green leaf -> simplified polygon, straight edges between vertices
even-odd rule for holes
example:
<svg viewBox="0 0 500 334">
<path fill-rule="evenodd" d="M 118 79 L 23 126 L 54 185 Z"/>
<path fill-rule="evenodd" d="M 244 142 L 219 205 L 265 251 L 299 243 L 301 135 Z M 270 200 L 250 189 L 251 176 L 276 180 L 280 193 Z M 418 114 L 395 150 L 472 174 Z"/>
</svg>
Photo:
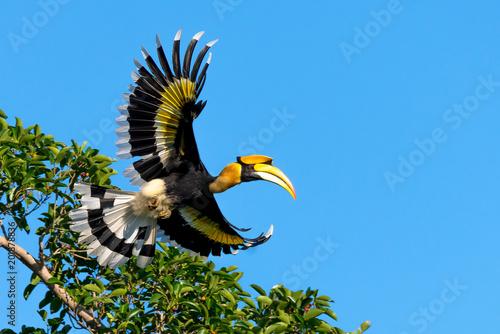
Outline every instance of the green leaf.
<svg viewBox="0 0 500 334">
<path fill-rule="evenodd" d="M 99 287 L 97 285 L 91 284 L 86 284 L 85 286 L 84 284 L 84 289 L 86 289 L 86 290 L 95 292 L 99 294 L 101 294 L 103 290 Z"/>
<path fill-rule="evenodd" d="M 58 312 L 62 305 L 62 301 L 58 298 L 53 298 L 50 303 L 50 309 L 51 313 L 52 313 Z"/>
<path fill-rule="evenodd" d="M 100 186 L 104 185 L 109 178 L 111 176 L 115 174 L 117 174 L 117 172 L 115 171 L 107 173 L 99 179 L 99 184 Z"/>
<path fill-rule="evenodd" d="M 29 284 L 28 284 L 25 289 L 23 295 L 26 300 L 27 300 L 31 293 L 34 289 L 36 286 L 37 285 Z"/>
<path fill-rule="evenodd" d="M 64 147 L 64 148 L 60 150 L 56 157 L 55 162 L 59 164 L 66 155 L 72 148 L 70 147 Z"/>
<path fill-rule="evenodd" d="M 15 128 L 17 133 L 16 137 L 19 138 L 23 136 L 24 132 L 23 124 L 20 118 L 16 117 L 16 128 Z"/>
<path fill-rule="evenodd" d="M 249 298 L 245 297 L 242 297 L 241 300 L 245 303 L 253 308 L 256 308 L 256 306 L 254 302 Z"/>
<path fill-rule="evenodd" d="M 201 312 L 201 309 L 199 305 L 193 302 L 189 301 L 184 301 L 179 303 L 181 305 L 187 305 L 196 310 L 198 311 L 196 312 Z"/>
<path fill-rule="evenodd" d="M 33 273 L 31 277 L 31 279 L 30 284 L 37 285 L 40 281 L 40 276 L 39 276 L 34 273 Z"/>
<path fill-rule="evenodd" d="M 256 326 L 252 328 L 252 332 L 255 334 L 259 334 L 264 333 L 263 329 L 259 326 Z"/>
<path fill-rule="evenodd" d="M 112 162 L 112 159 L 111 158 L 104 155 L 98 154 L 92 157 L 94 160 L 98 160 L 103 161 Z"/>
<path fill-rule="evenodd" d="M 277 323 L 279 324 L 274 324 L 268 327 L 264 332 L 264 334 L 269 334 L 273 333 L 276 334 L 283 333 L 287 328 L 287 326 L 282 324 Z"/>
<path fill-rule="evenodd" d="M 40 301 L 39 306 L 40 309 L 44 307 L 50 303 L 50 302 L 54 297 L 51 292 L 52 291 L 47 291 L 44 298 Z"/>
<path fill-rule="evenodd" d="M 157 244 L 162 248 L 164 252 L 169 252 L 169 245 L 168 247 L 165 243 L 158 241 Z"/>
<path fill-rule="evenodd" d="M 57 147 L 51 146 L 46 147 L 56 156 L 59 154 L 60 150 Z"/>
<path fill-rule="evenodd" d="M 126 294 L 128 290 L 124 288 L 119 288 L 117 289 L 116 289 L 109 294 L 108 297 L 119 296 L 124 295 Z"/>
<path fill-rule="evenodd" d="M 321 300 L 317 300 L 316 303 L 318 305 L 325 307 L 330 307 L 330 303 L 326 301 Z"/>
<path fill-rule="evenodd" d="M 321 325 L 314 327 L 315 331 L 322 332 L 331 332 L 332 327 L 326 323 L 322 323 Z"/>
<path fill-rule="evenodd" d="M 134 308 L 136 309 L 131 310 L 127 315 L 126 319 L 129 320 L 130 320 L 135 317 L 135 316 L 141 312 L 145 312 L 143 310 L 139 308 Z"/>
<path fill-rule="evenodd" d="M 62 285 L 65 284 L 59 280 L 59 279 L 55 277 L 52 277 L 47 280 L 47 283 L 51 284 L 55 284 Z"/>
<path fill-rule="evenodd" d="M 74 148 L 75 152 L 75 153 L 79 154 L 81 150 L 80 146 L 73 140 L 71 140 L 73 148 Z"/>
<path fill-rule="evenodd" d="M 203 314 L 206 320 L 207 319 L 209 318 L 209 314 L 208 310 L 205 305 L 201 304 L 200 305 L 203 312 Z"/>
<path fill-rule="evenodd" d="M 235 299 L 233 295 L 229 292 L 224 290 L 220 290 L 218 293 L 228 300 L 233 303 L 235 303 Z"/>
<path fill-rule="evenodd" d="M 255 290 L 261 295 L 263 296 L 267 296 L 266 292 L 259 286 L 255 284 L 250 284 L 251 287 Z"/>
<path fill-rule="evenodd" d="M 181 294 L 188 292 L 190 292 L 194 290 L 193 287 L 190 287 L 189 286 L 181 288 L 180 293 Z"/>
<path fill-rule="evenodd" d="M 155 293 L 154 296 L 153 294 L 149 301 L 151 303 L 155 302 L 161 298 L 162 298 L 163 295 L 159 293 Z"/>
<path fill-rule="evenodd" d="M 366 321 L 362 323 L 360 327 L 361 327 L 361 329 L 363 332 L 367 330 L 369 327 L 370 329 L 371 324 L 370 321 Z"/>
<path fill-rule="evenodd" d="M 325 309 L 324 312 L 326 314 L 333 319 L 337 321 L 337 317 L 335 313 L 330 309 Z"/>
<path fill-rule="evenodd" d="M 17 221 L 18 225 L 21 230 L 25 230 L 29 235 L 30 229 L 27 223 L 27 220 L 23 217 Z"/>
<path fill-rule="evenodd" d="M 226 271 L 229 272 L 233 271 L 239 268 L 237 267 L 239 266 L 234 265 L 232 266 L 230 266 L 226 268 Z"/>
<path fill-rule="evenodd" d="M 284 312 L 285 311 L 279 310 L 278 316 L 278 320 L 279 319 L 283 322 L 287 324 L 287 325 L 290 324 L 290 319 L 289 315 Z"/>
<path fill-rule="evenodd" d="M 272 304 L 272 300 L 269 297 L 265 296 L 259 296 L 254 299 L 257 301 L 263 303 L 267 305 L 268 305 Z"/>
<path fill-rule="evenodd" d="M 37 123 L 34 127 L 34 134 L 37 136 L 39 136 L 41 132 L 41 129 L 39 125 Z"/>
<path fill-rule="evenodd" d="M 304 296 L 302 292 L 304 291 L 300 290 L 297 290 L 299 291 L 294 292 L 291 297 L 292 297 L 294 301 L 298 303 L 300 298 Z"/>
<path fill-rule="evenodd" d="M 180 295 L 181 285 L 180 283 L 176 282 L 175 281 L 173 285 L 174 287 L 173 291 L 174 295 L 178 297 Z"/>
<path fill-rule="evenodd" d="M 24 299 L 26 299 L 27 300 L 29 296 L 30 296 L 34 289 L 35 289 L 36 285 L 32 284 L 28 284 L 24 290 Z"/>
<path fill-rule="evenodd" d="M 304 317 L 300 314 L 293 314 L 290 316 L 296 320 L 294 321 L 297 321 L 301 323 L 303 325 L 305 324 L 304 319 Z"/>
<path fill-rule="evenodd" d="M 9 132 L 8 126 L 5 120 L 1 118 L 0 119 L 0 142 L 11 141 L 10 134 L 10 130 Z M 7 149 L 1 153 L 4 154 L 7 150 L 8 152 L 8 147 L 6 146 Z"/>
<path fill-rule="evenodd" d="M 214 264 L 211 260 L 208 264 L 209 269 L 212 270 L 215 268 L 215 262 Z"/>
<path fill-rule="evenodd" d="M 96 165 L 97 170 L 101 170 L 106 167 L 108 166 L 113 162 L 109 161 L 105 161 Z"/>
<path fill-rule="evenodd" d="M 330 302 L 334 302 L 333 301 L 330 297 L 325 295 L 320 295 L 322 296 L 318 296 L 316 299 Z"/>
<path fill-rule="evenodd" d="M 211 276 L 209 280 L 209 289 L 213 289 L 217 284 L 219 281 L 219 277 L 217 276 Z"/>
<path fill-rule="evenodd" d="M 37 310 L 37 311 L 44 321 L 46 321 L 47 315 L 48 314 L 47 311 L 43 310 Z"/>
<path fill-rule="evenodd" d="M 106 315 L 108 319 L 110 322 L 114 322 L 115 318 L 115 316 L 109 312 L 106 312 Z"/>
<path fill-rule="evenodd" d="M 316 308 L 312 309 L 311 309 L 304 314 L 304 320 L 306 320 L 306 321 L 312 318 L 314 318 L 324 313 L 324 311 L 320 309 Z"/>
<path fill-rule="evenodd" d="M 93 279 L 93 280 L 98 286 L 101 290 L 101 292 L 105 290 L 105 286 L 103 282 L 96 278 Z"/>
</svg>

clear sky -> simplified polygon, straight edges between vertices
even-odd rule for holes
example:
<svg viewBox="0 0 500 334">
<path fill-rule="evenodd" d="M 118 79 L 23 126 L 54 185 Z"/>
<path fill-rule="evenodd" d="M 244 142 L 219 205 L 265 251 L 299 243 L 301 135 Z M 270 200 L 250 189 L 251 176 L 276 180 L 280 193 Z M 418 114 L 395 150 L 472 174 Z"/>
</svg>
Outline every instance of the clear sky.
<svg viewBox="0 0 500 334">
<path fill-rule="evenodd" d="M 274 225 L 274 235 L 266 245 L 215 261 L 218 266 L 238 265 L 245 274 L 243 284 L 257 283 L 267 290 L 280 282 L 292 289 L 316 288 L 336 301 L 333 307 L 340 320 L 334 325 L 352 331 L 364 320 L 372 321 L 371 333 L 397 334 L 491 332 L 499 319 L 498 311 L 500 264 L 500 52 L 499 31 L 500 3 L 493 1 L 480 2 L 380 0 L 354 4 L 350 1 L 325 1 L 313 2 L 221 0 L 210 1 L 90 2 L 45 0 L 29 2 L 7 2 L 0 13 L 0 106 L 13 120 L 19 115 L 26 125 L 41 124 L 42 130 L 65 142 L 87 142 L 107 155 L 115 156 L 114 118 L 128 84 L 132 83 L 133 57 L 141 59 L 141 44 L 154 55 L 156 33 L 168 51 L 176 31 L 183 27 L 182 50 L 194 33 L 205 30 L 200 44 L 217 39 L 202 98 L 209 101 L 194 126 L 202 160 L 213 175 L 238 156 L 254 153 L 271 156 L 296 186 L 297 201 L 275 184 L 260 182 L 246 183 L 216 197 L 224 214 L 236 226 L 254 228 L 246 235 L 252 237 Z M 20 321 L 40 326 L 33 299 L 25 303 L 19 297 Z M 0 324 L 5 326 L 6 289 L 0 289 Z M 126 190 L 135 190 L 120 174 L 112 182 Z M 23 245 L 34 252 L 36 242 L 29 238 Z M 29 282 L 27 276 L 18 281 L 20 291 Z M 130 161 L 113 165 L 121 173 Z M 0 265 L 5 266 L 6 252 L 1 252 Z"/>
</svg>

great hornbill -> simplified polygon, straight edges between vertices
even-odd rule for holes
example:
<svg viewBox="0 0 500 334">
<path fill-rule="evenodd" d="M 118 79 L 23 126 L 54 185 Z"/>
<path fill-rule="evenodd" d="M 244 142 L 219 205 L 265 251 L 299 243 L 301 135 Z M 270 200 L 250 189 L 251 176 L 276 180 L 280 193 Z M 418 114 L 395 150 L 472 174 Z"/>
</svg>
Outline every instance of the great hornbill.
<svg viewBox="0 0 500 334">
<path fill-rule="evenodd" d="M 153 261 L 156 237 L 173 246 L 190 251 L 191 255 L 199 254 L 203 256 L 236 253 L 238 249 L 245 249 L 262 244 L 270 238 L 273 231 L 272 225 L 268 232 L 253 239 L 243 237 L 235 231 L 249 231 L 234 226 L 223 217 L 214 197 L 214 193 L 220 193 L 242 182 L 257 180 L 266 180 L 282 186 L 295 198 L 295 191 L 289 179 L 277 168 L 272 165 L 272 158 L 258 155 L 238 157 L 237 161 L 226 166 L 217 177 L 210 176 L 200 159 L 192 127 L 193 120 L 200 114 L 207 101 L 196 101 L 204 85 L 211 54 L 199 73 L 202 62 L 207 52 L 216 41 L 210 42 L 203 47 L 191 68 L 191 61 L 194 49 L 203 32 L 196 34 L 188 45 L 182 66 L 179 52 L 181 29 L 174 38 L 172 58 L 173 72 L 169 65 L 158 37 L 156 41 L 158 57 L 163 73 L 143 47 L 142 52 L 149 71 L 134 59 L 138 73 L 132 72 L 132 77 L 136 85 L 129 85 L 130 93 L 124 94 L 125 104 L 118 107 L 121 114 L 116 120 L 119 126 L 116 131 L 119 138 L 116 142 L 118 149 L 117 156 L 122 159 L 137 157 L 142 158 L 125 169 L 124 176 L 131 179 L 131 184 L 140 187 L 140 192 L 130 192 L 110 189 L 86 183 L 76 183 L 75 188 L 82 195 L 80 208 L 71 211 L 71 230 L 80 233 L 79 242 L 88 245 L 88 254 L 96 256 L 100 265 L 116 268 L 128 261 L 132 255 L 138 256 L 137 265 L 143 268 Z"/>
</svg>

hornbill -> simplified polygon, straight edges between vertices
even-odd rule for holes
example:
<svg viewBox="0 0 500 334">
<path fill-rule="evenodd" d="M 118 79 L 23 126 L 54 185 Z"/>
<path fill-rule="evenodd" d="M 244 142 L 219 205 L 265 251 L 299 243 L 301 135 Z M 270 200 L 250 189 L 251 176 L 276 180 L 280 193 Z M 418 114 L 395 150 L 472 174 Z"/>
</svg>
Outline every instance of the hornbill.
<svg viewBox="0 0 500 334">
<path fill-rule="evenodd" d="M 294 187 L 284 173 L 272 165 L 272 158 L 259 155 L 238 157 L 237 161 L 226 166 L 217 177 L 210 176 L 200 158 L 193 131 L 192 123 L 205 107 L 206 101 L 197 101 L 206 79 L 206 73 L 211 57 L 211 53 L 200 72 L 201 66 L 207 52 L 217 40 L 210 42 L 204 46 L 191 67 L 193 52 L 202 32 L 195 35 L 187 47 L 182 65 L 179 52 L 181 29 L 174 38 L 171 69 L 158 36 L 156 40 L 160 69 L 143 47 L 142 52 L 149 71 L 134 58 L 138 73 L 132 72 L 134 84 L 129 86 L 130 93 L 122 95 L 126 104 L 117 107 L 121 114 L 116 120 L 119 126 L 116 131 L 119 138 L 116 142 L 118 149 L 117 156 L 122 159 L 141 157 L 124 171 L 124 176 L 131 179 L 131 184 L 140 187 L 140 193 L 110 189 L 86 183 L 78 183 L 74 186 L 81 197 L 81 207 L 70 212 L 72 230 L 80 233 L 79 243 L 88 244 L 88 254 L 96 256 L 99 264 L 114 269 L 128 261 L 132 255 L 137 256 L 137 266 L 143 268 L 153 261 L 156 237 L 176 248 L 190 251 L 192 256 L 199 254 L 203 257 L 232 253 L 262 244 L 270 238 L 273 231 L 272 225 L 267 233 L 254 238 L 243 237 L 237 231 L 249 231 L 235 227 L 224 218 L 213 196 L 241 183 L 256 180 L 266 180 L 278 184 L 296 198 Z"/>
</svg>

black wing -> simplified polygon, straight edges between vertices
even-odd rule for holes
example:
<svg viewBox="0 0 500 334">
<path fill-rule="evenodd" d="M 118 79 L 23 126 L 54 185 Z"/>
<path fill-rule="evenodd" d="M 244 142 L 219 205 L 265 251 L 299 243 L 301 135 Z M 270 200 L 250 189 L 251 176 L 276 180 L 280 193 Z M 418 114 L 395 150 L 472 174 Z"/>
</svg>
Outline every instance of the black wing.
<svg viewBox="0 0 500 334">
<path fill-rule="evenodd" d="M 200 67 L 207 52 L 216 41 L 206 44 L 200 52 L 191 69 L 191 60 L 194 49 L 203 32 L 196 34 L 188 45 L 181 69 L 179 49 L 180 43 L 181 29 L 174 38 L 172 57 L 173 72 L 166 58 L 160 41 L 157 35 L 157 51 L 160 64 L 162 71 L 143 47 L 142 52 L 149 71 L 136 60 L 135 61 L 138 73 L 132 71 L 132 77 L 136 85 L 129 85 L 130 94 L 124 94 L 124 100 L 129 103 L 118 107 L 121 114 L 116 120 L 119 126 L 116 132 L 119 138 L 116 143 L 119 149 L 117 155 L 121 160 L 133 157 L 142 157 L 124 171 L 124 176 L 131 179 L 131 184 L 140 186 L 153 179 L 166 176 L 169 171 L 169 167 L 172 162 L 179 159 L 184 159 L 192 162 L 195 167 L 200 169 L 204 168 L 200 160 L 191 122 L 202 112 L 206 102 L 197 100 L 206 80 L 206 71 L 210 62 L 211 54 L 200 72 Z"/>
<path fill-rule="evenodd" d="M 220 256 L 221 252 L 227 254 L 236 254 L 239 249 L 247 249 L 264 243 L 271 237 L 273 230 L 273 225 L 266 234 L 262 234 L 258 237 L 254 239 L 245 238 L 239 235 L 235 230 L 248 231 L 236 227 L 228 222 L 222 214 L 213 196 L 209 195 L 198 198 L 182 204 L 172 211 L 170 218 L 166 219 L 158 219 L 158 237 L 162 237 L 162 242 L 168 242 L 173 246 L 179 246 L 181 250 L 185 249 L 205 257 L 211 254 L 215 256 Z"/>
</svg>

